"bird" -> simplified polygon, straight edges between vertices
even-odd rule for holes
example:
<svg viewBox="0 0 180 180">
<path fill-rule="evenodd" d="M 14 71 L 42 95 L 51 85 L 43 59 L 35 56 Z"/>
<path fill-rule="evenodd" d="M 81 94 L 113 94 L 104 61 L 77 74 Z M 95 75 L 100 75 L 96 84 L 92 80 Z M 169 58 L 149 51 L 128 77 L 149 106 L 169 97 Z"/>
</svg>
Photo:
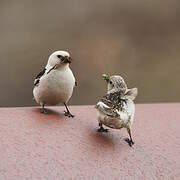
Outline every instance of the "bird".
<svg viewBox="0 0 180 180">
<path fill-rule="evenodd" d="M 136 88 L 128 89 L 126 83 L 122 77 L 118 75 L 112 75 L 112 76 L 105 74 L 103 74 L 103 78 L 107 83 L 107 92 L 98 102 L 95 107 L 97 111 L 97 117 L 99 125 L 98 133 L 99 132 L 108 132 L 109 129 L 106 129 L 102 126 L 104 125 L 110 128 L 117 129 L 126 128 L 129 135 L 129 138 L 125 138 L 125 140 L 131 147 L 134 143 L 131 133 L 131 128 L 134 120 L 135 108 L 134 100 L 136 97 L 138 93 L 138 89 Z"/>
<path fill-rule="evenodd" d="M 70 111 L 68 108 L 67 104 L 73 93 L 73 91 L 74 87 L 77 83 L 73 74 L 73 73 L 70 68 L 69 65 L 72 61 L 72 59 L 70 55 L 67 51 L 59 50 L 61 51 L 56 51 L 52 53 L 49 57 L 47 64 L 43 70 L 36 76 L 34 82 L 33 95 L 36 102 L 41 105 L 41 113 L 47 113 L 46 108 L 45 110 L 45 105 L 58 105 L 61 103 L 63 103 L 65 107 L 64 115 L 70 117 L 74 117 L 74 116 Z"/>
</svg>

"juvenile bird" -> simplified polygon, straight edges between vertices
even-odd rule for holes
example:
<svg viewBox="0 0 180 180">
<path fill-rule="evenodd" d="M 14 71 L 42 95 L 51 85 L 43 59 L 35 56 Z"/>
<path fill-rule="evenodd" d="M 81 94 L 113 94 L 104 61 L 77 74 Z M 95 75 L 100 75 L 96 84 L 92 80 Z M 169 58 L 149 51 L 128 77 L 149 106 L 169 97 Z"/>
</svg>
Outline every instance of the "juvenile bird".
<svg viewBox="0 0 180 180">
<path fill-rule="evenodd" d="M 69 53 L 65 51 L 55 51 L 55 52 L 51 54 L 49 58 L 46 66 L 36 77 L 34 83 L 33 95 L 36 102 L 40 104 L 42 108 L 41 111 L 42 113 L 46 113 L 45 106 L 46 105 L 57 105 L 61 103 L 63 103 L 66 109 L 65 114 L 65 116 L 71 117 L 75 117 L 70 112 L 67 106 L 67 103 L 71 97 L 73 92 L 73 89 L 76 83 L 75 78 L 69 66 L 72 60 Z"/>
<path fill-rule="evenodd" d="M 105 132 L 109 131 L 102 126 L 104 125 L 111 128 L 117 129 L 126 128 L 130 138 L 126 138 L 125 140 L 131 147 L 134 143 L 134 142 L 131 135 L 131 127 L 133 123 L 135 110 L 135 105 L 133 101 L 136 97 L 138 92 L 136 88 L 128 89 L 126 84 L 124 80 L 121 76 L 117 75 L 109 76 L 105 74 L 103 76 L 107 83 L 107 94 L 99 101 L 95 107 L 97 110 L 97 116 L 99 124 L 99 128 L 98 131 L 101 132 Z"/>
</svg>

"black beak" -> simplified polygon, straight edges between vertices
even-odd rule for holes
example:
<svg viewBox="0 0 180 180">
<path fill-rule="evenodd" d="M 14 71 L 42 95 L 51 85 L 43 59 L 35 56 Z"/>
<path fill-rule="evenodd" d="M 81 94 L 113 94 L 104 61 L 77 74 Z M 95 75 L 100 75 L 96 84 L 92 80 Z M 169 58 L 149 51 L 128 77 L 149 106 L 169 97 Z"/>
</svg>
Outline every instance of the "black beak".
<svg viewBox="0 0 180 180">
<path fill-rule="evenodd" d="M 71 63 L 72 62 L 72 58 L 67 56 L 63 58 L 63 63 Z"/>
</svg>

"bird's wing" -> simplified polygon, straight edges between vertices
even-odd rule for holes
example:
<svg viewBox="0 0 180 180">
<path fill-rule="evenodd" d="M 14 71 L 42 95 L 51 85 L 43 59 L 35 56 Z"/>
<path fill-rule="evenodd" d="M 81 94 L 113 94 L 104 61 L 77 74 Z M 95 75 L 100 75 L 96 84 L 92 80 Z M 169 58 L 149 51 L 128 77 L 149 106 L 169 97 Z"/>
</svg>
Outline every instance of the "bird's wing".
<svg viewBox="0 0 180 180">
<path fill-rule="evenodd" d="M 98 109 L 105 114 L 112 117 L 120 117 L 120 113 L 118 112 L 121 112 L 125 102 L 123 101 L 126 101 L 121 98 L 123 96 L 122 92 L 119 91 L 112 93 L 109 93 L 104 96 L 103 97 L 100 101 L 100 106 L 96 106 L 97 108 Z"/>
<path fill-rule="evenodd" d="M 38 86 L 39 82 L 40 82 L 40 78 L 45 74 L 46 70 L 46 68 L 44 68 L 35 78 L 34 82 L 34 86 Z"/>
<path fill-rule="evenodd" d="M 106 94 L 101 100 L 103 102 L 109 106 L 109 107 L 120 108 L 122 107 L 125 100 L 123 99 L 122 98 L 123 95 L 121 91 L 117 91 L 115 92 Z"/>
<path fill-rule="evenodd" d="M 117 110 L 111 107 L 110 107 L 103 102 L 101 100 L 100 103 L 99 101 L 95 107 L 99 110 L 99 111 L 108 116 L 112 117 L 116 117 L 116 119 L 119 115 L 117 112 Z"/>
<path fill-rule="evenodd" d="M 56 64 L 55 66 L 49 69 L 44 68 L 36 77 L 34 81 L 34 86 L 38 86 L 40 82 L 41 77 L 45 75 L 46 74 L 48 74 L 53 70 L 57 68 Z M 46 72 L 47 70 L 47 73 Z"/>
</svg>

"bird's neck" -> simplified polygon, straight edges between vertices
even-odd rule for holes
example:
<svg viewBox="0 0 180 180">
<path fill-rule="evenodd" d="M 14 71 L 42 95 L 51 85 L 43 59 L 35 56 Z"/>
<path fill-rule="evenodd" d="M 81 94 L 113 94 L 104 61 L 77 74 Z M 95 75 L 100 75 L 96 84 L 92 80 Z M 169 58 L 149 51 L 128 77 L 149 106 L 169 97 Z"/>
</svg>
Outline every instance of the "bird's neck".
<svg viewBox="0 0 180 180">
<path fill-rule="evenodd" d="M 64 70 L 64 71 L 69 68 L 69 64 L 68 63 L 66 64 L 62 64 L 59 66 L 57 66 L 57 69 L 60 70 Z"/>
<path fill-rule="evenodd" d="M 69 68 L 69 64 L 68 63 L 66 64 L 62 64 L 58 66 L 58 64 L 55 69 L 61 70 L 65 70 L 64 71 Z M 52 69 L 53 67 L 47 64 L 46 69 Z"/>
<path fill-rule="evenodd" d="M 107 94 L 114 93 L 119 91 L 119 89 L 115 88 L 111 89 L 109 90 L 108 88 L 107 93 Z"/>
</svg>

